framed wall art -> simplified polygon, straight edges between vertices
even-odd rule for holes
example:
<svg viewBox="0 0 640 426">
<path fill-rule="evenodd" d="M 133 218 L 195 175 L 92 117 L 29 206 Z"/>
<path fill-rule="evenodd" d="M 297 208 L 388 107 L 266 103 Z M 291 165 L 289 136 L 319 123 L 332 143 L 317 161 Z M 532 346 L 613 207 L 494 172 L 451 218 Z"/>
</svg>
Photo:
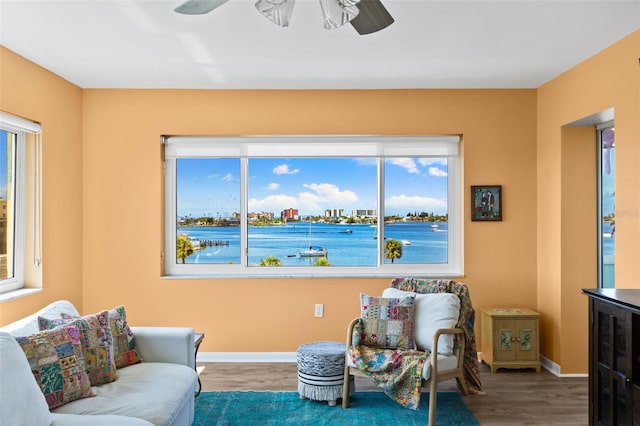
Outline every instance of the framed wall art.
<svg viewBox="0 0 640 426">
<path fill-rule="evenodd" d="M 486 185 L 484 186 L 471 186 L 471 217 L 472 221 L 502 221 L 502 185 Z"/>
</svg>

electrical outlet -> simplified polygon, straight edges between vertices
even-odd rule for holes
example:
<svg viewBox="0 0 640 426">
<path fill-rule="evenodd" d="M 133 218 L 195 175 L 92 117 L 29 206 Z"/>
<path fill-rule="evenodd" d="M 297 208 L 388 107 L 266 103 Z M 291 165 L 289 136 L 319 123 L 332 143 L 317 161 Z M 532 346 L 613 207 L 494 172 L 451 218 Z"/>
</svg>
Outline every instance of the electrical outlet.
<svg viewBox="0 0 640 426">
<path fill-rule="evenodd" d="M 315 316 L 316 318 L 320 318 L 323 317 L 324 313 L 324 305 L 322 304 L 315 304 Z"/>
</svg>

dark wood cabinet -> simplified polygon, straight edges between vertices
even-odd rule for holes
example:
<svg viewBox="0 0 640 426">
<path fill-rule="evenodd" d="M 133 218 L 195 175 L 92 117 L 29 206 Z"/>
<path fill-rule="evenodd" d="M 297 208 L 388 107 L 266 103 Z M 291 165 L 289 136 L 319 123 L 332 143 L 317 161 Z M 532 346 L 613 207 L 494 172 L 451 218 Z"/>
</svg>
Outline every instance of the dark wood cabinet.
<svg viewBox="0 0 640 426">
<path fill-rule="evenodd" d="M 589 297 L 589 424 L 610 426 L 625 425 L 640 425 L 640 289 L 600 289 L 594 290 L 586 289 L 582 291 Z"/>
</svg>

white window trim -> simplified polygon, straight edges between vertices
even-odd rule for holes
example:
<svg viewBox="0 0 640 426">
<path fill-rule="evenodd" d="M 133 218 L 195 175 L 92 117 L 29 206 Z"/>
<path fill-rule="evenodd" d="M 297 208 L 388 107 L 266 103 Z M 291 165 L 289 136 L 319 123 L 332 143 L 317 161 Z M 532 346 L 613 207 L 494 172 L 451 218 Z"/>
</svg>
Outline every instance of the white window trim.
<svg viewBox="0 0 640 426">
<path fill-rule="evenodd" d="M 165 167 L 165 217 L 164 278 L 259 277 L 391 277 L 402 275 L 410 275 L 426 277 L 457 277 L 463 275 L 463 249 L 462 242 L 463 228 L 460 149 L 460 136 L 313 136 L 304 135 L 300 136 L 226 137 L 162 136 Z M 448 264 L 428 264 L 384 263 L 383 254 L 384 239 L 378 239 L 380 257 L 378 266 L 285 267 L 250 267 L 246 265 L 246 256 L 241 256 L 241 264 L 180 264 L 176 262 L 176 237 L 175 220 L 177 216 L 176 195 L 176 158 L 241 158 L 241 222 L 240 227 L 241 253 L 247 253 L 248 222 L 246 213 L 247 197 L 246 163 L 248 158 L 267 158 L 310 157 L 368 157 L 377 158 L 430 156 L 448 158 Z M 378 178 L 379 202 L 384 199 L 384 186 L 381 173 Z M 384 210 L 377 205 L 378 227 L 384 227 Z M 383 163 L 377 168 L 382 171 Z"/>
<path fill-rule="evenodd" d="M 26 171 L 27 167 L 26 150 L 26 133 L 39 133 L 41 129 L 40 124 L 0 111 L 0 129 L 16 134 L 16 140 L 14 156 L 13 172 L 15 188 L 14 195 L 13 242 L 13 278 L 0 280 L 0 294 L 4 294 L 18 290 L 23 289 L 25 285 L 24 273 L 25 253 L 25 246 L 24 242 L 25 234 L 26 198 L 27 194 L 26 187 Z"/>
</svg>

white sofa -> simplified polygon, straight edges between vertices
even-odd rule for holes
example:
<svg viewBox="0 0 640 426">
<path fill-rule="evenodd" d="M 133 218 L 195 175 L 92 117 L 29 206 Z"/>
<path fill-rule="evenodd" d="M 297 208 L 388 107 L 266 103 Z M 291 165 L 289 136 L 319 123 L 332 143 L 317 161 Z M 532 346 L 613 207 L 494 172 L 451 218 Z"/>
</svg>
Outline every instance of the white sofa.
<svg viewBox="0 0 640 426">
<path fill-rule="evenodd" d="M 49 425 L 133 426 L 138 425 L 188 426 L 192 424 L 194 417 L 194 397 L 197 386 L 197 375 L 195 368 L 194 329 L 184 327 L 131 327 L 135 337 L 138 352 L 144 362 L 117 369 L 118 379 L 110 383 L 91 387 L 96 396 L 76 400 L 50 411 L 46 401 L 31 371 L 26 357 L 14 337 L 38 333 L 38 316 L 50 319 L 59 319 L 61 313 L 79 315 L 76 309 L 69 301 L 56 301 L 30 316 L 0 328 L 0 425 L 24 426 Z"/>
</svg>

